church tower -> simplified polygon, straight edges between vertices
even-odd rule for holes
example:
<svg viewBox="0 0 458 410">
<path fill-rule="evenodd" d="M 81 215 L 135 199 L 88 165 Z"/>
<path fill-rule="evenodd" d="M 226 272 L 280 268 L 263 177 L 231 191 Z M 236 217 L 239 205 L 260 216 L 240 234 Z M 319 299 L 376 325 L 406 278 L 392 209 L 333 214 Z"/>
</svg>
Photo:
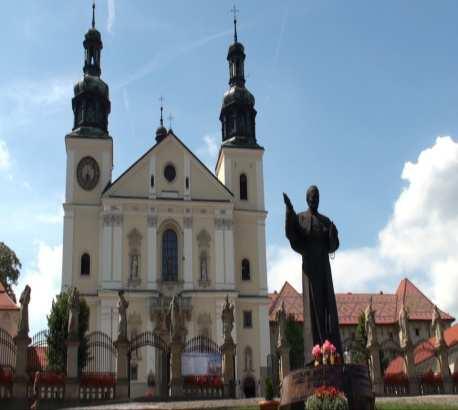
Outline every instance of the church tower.
<svg viewBox="0 0 458 410">
<path fill-rule="evenodd" d="M 253 349 L 252 341 L 257 339 L 258 343 L 254 357 L 255 367 L 259 367 L 261 381 L 266 376 L 267 358 L 270 348 L 267 341 L 269 340 L 266 253 L 265 223 L 267 215 L 264 200 L 263 161 L 264 148 L 259 145 L 256 138 L 255 118 L 257 113 L 255 109 L 255 98 L 245 86 L 244 66 L 246 57 L 244 46 L 238 41 L 236 11 L 234 7 L 234 41 L 229 47 L 227 58 L 229 66 L 229 88 L 224 95 L 220 117 L 222 128 L 222 141 L 216 166 L 216 176 L 233 193 L 234 219 L 234 249 L 235 283 L 239 293 L 236 309 L 238 350 L 244 354 L 237 356 L 237 369 L 247 369 L 242 357 Z M 238 375 L 242 381 L 250 377 L 249 373 L 243 372 Z"/>
<path fill-rule="evenodd" d="M 66 190 L 64 208 L 64 238 L 63 261 L 63 274 L 62 289 L 74 284 L 73 273 L 80 270 L 80 257 L 87 255 L 85 269 L 96 270 L 97 255 L 88 249 L 98 249 L 97 238 L 91 237 L 85 238 L 84 232 L 87 224 L 98 224 L 98 215 L 102 192 L 110 181 L 113 164 L 113 146 L 112 139 L 108 133 L 108 117 L 110 110 L 109 90 L 108 86 L 101 78 L 101 51 L 103 46 L 100 33 L 95 27 L 95 4 L 93 4 L 92 23 L 91 27 L 85 35 L 83 44 L 84 48 L 84 55 L 83 78 L 75 84 L 72 105 L 74 116 L 73 129 L 65 138 L 67 159 L 66 174 Z"/>
</svg>

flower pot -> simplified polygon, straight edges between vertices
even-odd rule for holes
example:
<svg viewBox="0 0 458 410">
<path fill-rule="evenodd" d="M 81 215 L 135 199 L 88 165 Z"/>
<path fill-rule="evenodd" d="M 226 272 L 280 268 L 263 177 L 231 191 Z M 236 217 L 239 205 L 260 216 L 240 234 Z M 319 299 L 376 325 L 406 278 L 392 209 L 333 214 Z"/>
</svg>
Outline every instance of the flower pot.
<svg viewBox="0 0 458 410">
<path fill-rule="evenodd" d="M 279 406 L 279 401 L 275 400 L 266 400 L 258 402 L 260 410 L 277 410 Z"/>
</svg>

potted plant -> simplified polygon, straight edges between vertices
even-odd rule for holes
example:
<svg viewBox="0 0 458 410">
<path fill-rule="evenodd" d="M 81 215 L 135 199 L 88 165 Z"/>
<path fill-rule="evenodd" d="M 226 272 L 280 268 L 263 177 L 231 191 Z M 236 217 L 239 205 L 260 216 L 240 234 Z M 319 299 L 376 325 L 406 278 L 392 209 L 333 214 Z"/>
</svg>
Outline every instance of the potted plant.
<svg viewBox="0 0 458 410">
<path fill-rule="evenodd" d="M 349 410 L 348 402 L 343 392 L 331 386 L 322 386 L 317 388 L 311 396 L 309 396 L 305 403 L 305 410 Z"/>
<path fill-rule="evenodd" d="M 260 410 L 277 410 L 279 405 L 279 403 L 277 400 L 273 400 L 274 396 L 274 392 L 273 385 L 272 381 L 270 377 L 265 378 L 265 400 L 260 402 L 259 401 Z"/>
</svg>

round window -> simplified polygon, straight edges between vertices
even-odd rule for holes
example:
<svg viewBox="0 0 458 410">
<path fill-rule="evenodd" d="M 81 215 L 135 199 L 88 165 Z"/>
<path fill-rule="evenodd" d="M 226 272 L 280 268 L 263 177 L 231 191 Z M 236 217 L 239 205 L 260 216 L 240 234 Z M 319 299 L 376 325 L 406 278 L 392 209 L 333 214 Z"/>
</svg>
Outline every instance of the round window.
<svg viewBox="0 0 458 410">
<path fill-rule="evenodd" d="M 170 164 L 166 166 L 164 170 L 164 175 L 168 182 L 172 182 L 175 178 L 176 176 L 176 172 L 175 167 L 171 164 Z"/>
</svg>

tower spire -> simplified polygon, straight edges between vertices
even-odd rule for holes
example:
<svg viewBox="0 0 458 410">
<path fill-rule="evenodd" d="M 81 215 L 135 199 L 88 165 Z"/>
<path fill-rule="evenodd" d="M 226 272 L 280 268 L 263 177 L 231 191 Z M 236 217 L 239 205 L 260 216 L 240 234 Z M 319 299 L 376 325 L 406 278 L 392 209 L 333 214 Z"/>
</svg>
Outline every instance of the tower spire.
<svg viewBox="0 0 458 410">
<path fill-rule="evenodd" d="M 160 103 L 160 126 L 157 128 L 156 133 L 156 139 L 157 143 L 158 143 L 164 139 L 167 135 L 167 130 L 164 126 L 163 121 L 163 107 L 164 99 L 161 95 L 159 99 Z"/>
<path fill-rule="evenodd" d="M 96 8 L 95 4 L 95 0 L 93 0 L 92 11 L 92 29 L 95 29 L 95 6 Z"/>
<path fill-rule="evenodd" d="M 238 42 L 237 35 L 237 15 L 239 11 L 236 7 L 235 3 L 230 11 L 231 11 L 232 14 L 233 12 L 234 33 L 234 42 L 236 43 Z"/>
</svg>

